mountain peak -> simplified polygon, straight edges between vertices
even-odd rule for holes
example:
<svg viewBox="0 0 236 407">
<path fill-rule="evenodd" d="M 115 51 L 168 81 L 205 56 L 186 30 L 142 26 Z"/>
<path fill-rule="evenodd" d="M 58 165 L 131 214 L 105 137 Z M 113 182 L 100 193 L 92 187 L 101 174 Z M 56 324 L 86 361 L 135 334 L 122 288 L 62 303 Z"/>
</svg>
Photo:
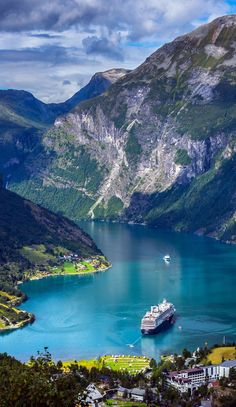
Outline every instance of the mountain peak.
<svg viewBox="0 0 236 407">
<path fill-rule="evenodd" d="M 98 72 L 94 74 L 88 84 L 77 92 L 69 99 L 64 103 L 65 108 L 66 106 L 67 111 L 74 108 L 78 104 L 82 101 L 91 99 L 98 96 L 107 90 L 109 86 L 113 84 L 124 76 L 131 71 L 126 69 L 118 68 L 116 69 L 115 68 L 102 72 Z"/>
<path fill-rule="evenodd" d="M 133 71 L 130 76 L 132 81 L 132 75 L 136 78 L 140 76 L 144 77 L 148 81 L 164 74 L 168 77 L 175 77 L 178 72 L 185 72 L 191 74 L 195 68 L 206 69 L 210 72 L 220 70 L 220 76 L 224 69 L 236 66 L 236 47 L 236 15 L 226 15 L 218 18 L 209 23 L 202 25 L 191 32 L 178 37 L 173 41 L 164 45 L 147 58 L 145 62 Z"/>
<path fill-rule="evenodd" d="M 113 68 L 103 72 L 98 72 L 91 78 L 93 79 L 97 77 L 101 77 L 106 79 L 107 80 L 112 84 L 114 83 L 121 78 L 131 71 L 123 68 Z"/>
<path fill-rule="evenodd" d="M 206 42 L 212 44 L 220 43 L 228 45 L 231 40 L 233 35 L 235 39 L 236 25 L 236 14 L 231 15 L 227 15 L 219 17 L 208 23 L 202 25 L 191 32 L 176 38 L 174 42 L 182 41 L 184 40 L 197 41 L 197 44 L 201 44 L 201 42 Z"/>
</svg>

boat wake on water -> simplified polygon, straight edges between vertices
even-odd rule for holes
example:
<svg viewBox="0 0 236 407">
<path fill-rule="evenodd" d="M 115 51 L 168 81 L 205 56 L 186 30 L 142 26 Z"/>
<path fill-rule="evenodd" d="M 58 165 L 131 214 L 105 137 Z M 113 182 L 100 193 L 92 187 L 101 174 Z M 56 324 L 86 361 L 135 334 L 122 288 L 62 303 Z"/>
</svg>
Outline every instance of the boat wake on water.
<svg viewBox="0 0 236 407">
<path fill-rule="evenodd" d="M 131 348 L 132 348 L 141 340 L 142 336 L 139 336 L 133 343 L 129 344 L 126 345 Z"/>
</svg>

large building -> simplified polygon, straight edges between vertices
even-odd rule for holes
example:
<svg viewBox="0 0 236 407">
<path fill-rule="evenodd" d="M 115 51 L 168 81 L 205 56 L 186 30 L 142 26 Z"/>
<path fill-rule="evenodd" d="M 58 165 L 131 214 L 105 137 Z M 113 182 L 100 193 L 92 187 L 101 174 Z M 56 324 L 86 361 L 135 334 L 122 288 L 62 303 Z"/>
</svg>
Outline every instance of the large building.
<svg viewBox="0 0 236 407">
<path fill-rule="evenodd" d="M 229 378 L 230 369 L 236 369 L 236 360 L 229 360 L 225 361 L 218 365 L 213 365 L 197 367 L 195 368 L 182 370 L 178 372 L 169 372 L 166 376 L 166 384 L 175 388 L 181 393 L 183 393 L 197 389 L 200 386 L 209 382 L 219 379 L 223 377 Z"/>
<path fill-rule="evenodd" d="M 194 368 L 190 369 L 182 370 L 178 372 L 177 371 L 171 372 L 166 375 L 166 384 L 175 388 L 181 393 L 184 393 L 189 391 L 190 390 L 191 392 L 195 389 L 201 385 L 205 383 L 205 373 L 203 369 L 204 368 Z"/>
<path fill-rule="evenodd" d="M 219 379 L 223 377 L 229 378 L 230 370 L 231 369 L 236 369 L 236 360 L 228 360 L 223 362 L 219 365 L 215 365 L 203 366 L 203 370 L 204 368 L 206 378 L 209 378 L 210 380 Z"/>
</svg>

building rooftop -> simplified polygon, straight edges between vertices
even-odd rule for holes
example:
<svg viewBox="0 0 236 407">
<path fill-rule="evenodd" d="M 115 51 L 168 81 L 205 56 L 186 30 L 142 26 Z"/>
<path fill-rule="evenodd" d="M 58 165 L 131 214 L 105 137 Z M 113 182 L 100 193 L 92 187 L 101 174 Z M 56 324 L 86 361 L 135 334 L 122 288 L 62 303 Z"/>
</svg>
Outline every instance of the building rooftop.
<svg viewBox="0 0 236 407">
<path fill-rule="evenodd" d="M 103 397 L 102 395 L 95 386 L 96 385 L 91 384 L 86 388 L 87 392 L 87 396 L 86 401 L 93 400 L 95 401 L 96 400 L 102 399 Z"/>
<path fill-rule="evenodd" d="M 120 386 L 117 388 L 117 391 L 121 392 L 128 391 L 129 391 L 127 388 Z"/>
<path fill-rule="evenodd" d="M 213 364 L 209 365 L 206 365 L 202 366 L 202 369 L 205 369 L 217 367 L 219 365 Z"/>
<path fill-rule="evenodd" d="M 202 400 L 201 402 L 201 406 L 199 407 L 212 407 L 212 404 L 210 400 Z"/>
<path fill-rule="evenodd" d="M 183 369 L 185 370 L 176 371 L 172 371 L 168 373 L 168 376 L 172 377 L 175 376 L 180 376 L 185 373 L 192 374 L 197 373 L 201 373 L 203 372 L 203 368 L 201 367 L 195 367 L 197 368 Z"/>
<path fill-rule="evenodd" d="M 131 390 L 131 394 L 140 396 L 144 396 L 145 395 L 145 391 L 144 389 L 134 388 Z"/>
<path fill-rule="evenodd" d="M 227 367 L 231 368 L 236 367 L 236 360 L 228 360 L 223 362 L 219 365 L 223 367 Z"/>
<path fill-rule="evenodd" d="M 190 373 L 199 373 L 203 372 L 203 368 L 197 367 L 195 368 L 187 369 L 181 372 L 185 373 L 183 372 Z"/>
</svg>

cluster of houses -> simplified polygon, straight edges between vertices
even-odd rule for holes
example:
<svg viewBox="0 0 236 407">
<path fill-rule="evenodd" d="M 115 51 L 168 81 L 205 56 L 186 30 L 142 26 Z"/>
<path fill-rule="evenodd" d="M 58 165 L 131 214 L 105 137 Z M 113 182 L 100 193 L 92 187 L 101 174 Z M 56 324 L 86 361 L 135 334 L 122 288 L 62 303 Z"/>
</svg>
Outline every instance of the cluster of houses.
<svg viewBox="0 0 236 407">
<path fill-rule="evenodd" d="M 90 384 L 86 389 L 86 391 L 81 395 L 79 399 L 80 405 L 84 404 L 87 406 L 92 407 L 99 406 L 102 402 L 108 398 L 112 397 L 116 397 L 119 399 L 128 399 L 134 401 L 143 402 L 145 399 L 145 393 L 146 393 L 144 389 L 137 388 L 129 389 L 122 387 L 120 387 L 106 391 L 102 394 L 100 390 L 96 386 L 95 384 Z"/>
<path fill-rule="evenodd" d="M 74 253 L 69 253 L 59 256 L 58 255 L 58 259 L 61 263 L 68 262 L 72 262 L 77 264 L 82 269 L 87 269 L 86 265 L 84 265 L 81 263 L 79 262 L 89 263 L 96 269 L 100 268 L 101 264 L 101 260 L 98 256 L 90 258 L 82 259 L 78 254 Z"/>
<path fill-rule="evenodd" d="M 110 401 L 113 400 L 114 403 L 123 400 L 129 401 L 134 403 L 151 401 L 160 404 L 163 394 L 157 391 L 157 387 L 153 388 L 149 386 L 145 388 L 137 387 L 129 389 L 121 386 L 119 381 L 116 381 L 114 388 L 110 388 L 109 383 L 109 377 L 102 375 L 99 385 L 93 383 L 89 384 L 85 390 L 78 397 L 78 406 L 97 407 L 102 407 Z M 164 372 L 164 388 L 171 387 L 176 389 L 180 394 L 187 393 L 191 394 L 201 386 L 206 384 L 210 387 L 219 386 L 219 379 L 224 378 L 229 378 L 230 376 L 231 369 L 236 369 L 236 360 L 227 360 L 218 365 L 200 366 L 189 368 L 187 366 L 185 370 Z M 201 407 L 212 407 L 212 402 L 208 399 L 206 400 L 202 400 Z M 147 370 L 145 374 L 146 377 L 151 374 L 151 370 Z M 186 360 L 188 365 L 188 360 Z"/>
<path fill-rule="evenodd" d="M 70 254 L 65 254 L 61 256 L 58 257 L 58 260 L 63 261 L 80 261 L 81 259 L 78 254 L 72 253 L 68 253 Z"/>
<path fill-rule="evenodd" d="M 214 385 L 214 382 L 224 377 L 229 378 L 231 368 L 232 369 L 236 369 L 236 360 L 227 360 L 218 365 L 213 365 L 196 367 L 179 371 L 170 372 L 166 374 L 166 385 L 173 387 L 181 393 L 184 393 L 190 391 L 191 393 L 199 387 L 206 384 Z"/>
</svg>

